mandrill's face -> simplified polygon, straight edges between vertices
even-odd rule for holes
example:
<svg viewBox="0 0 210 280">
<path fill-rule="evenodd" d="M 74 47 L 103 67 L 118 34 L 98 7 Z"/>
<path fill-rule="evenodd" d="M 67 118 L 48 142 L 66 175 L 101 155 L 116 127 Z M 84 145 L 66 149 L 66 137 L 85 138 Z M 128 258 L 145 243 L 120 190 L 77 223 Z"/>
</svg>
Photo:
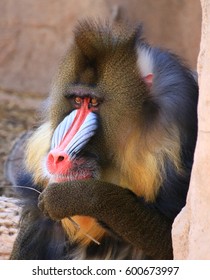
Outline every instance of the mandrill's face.
<svg viewBox="0 0 210 280">
<path fill-rule="evenodd" d="M 98 165 L 94 156 L 91 157 L 89 153 L 85 152 L 84 148 L 94 135 L 98 127 L 98 117 L 96 113 L 98 105 L 97 98 L 89 96 L 83 96 L 80 90 L 80 95 L 75 96 L 75 92 L 70 95 L 75 109 L 61 121 L 54 131 L 51 142 L 51 148 L 46 159 L 46 167 L 51 182 L 57 182 L 88 179 L 98 177 Z"/>
</svg>

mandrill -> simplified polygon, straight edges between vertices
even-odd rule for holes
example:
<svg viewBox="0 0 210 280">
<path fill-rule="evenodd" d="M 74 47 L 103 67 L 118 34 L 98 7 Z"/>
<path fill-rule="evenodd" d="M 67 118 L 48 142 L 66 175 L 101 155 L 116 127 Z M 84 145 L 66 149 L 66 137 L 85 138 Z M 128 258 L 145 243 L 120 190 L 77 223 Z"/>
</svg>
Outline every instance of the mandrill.
<svg viewBox="0 0 210 280">
<path fill-rule="evenodd" d="M 19 232 L 10 259 L 173 259 L 171 231 L 173 220 L 185 204 L 189 183 L 197 134 L 197 110 L 198 86 L 194 75 L 177 56 L 168 51 L 150 46 L 142 37 L 141 25 L 134 26 L 120 22 L 104 24 L 89 20 L 78 23 L 74 31 L 74 41 L 61 63 L 52 85 L 52 89 L 45 109 L 43 121 L 39 128 L 34 131 L 27 141 L 24 166 L 20 166 L 15 185 L 22 186 L 23 206 Z"/>
</svg>

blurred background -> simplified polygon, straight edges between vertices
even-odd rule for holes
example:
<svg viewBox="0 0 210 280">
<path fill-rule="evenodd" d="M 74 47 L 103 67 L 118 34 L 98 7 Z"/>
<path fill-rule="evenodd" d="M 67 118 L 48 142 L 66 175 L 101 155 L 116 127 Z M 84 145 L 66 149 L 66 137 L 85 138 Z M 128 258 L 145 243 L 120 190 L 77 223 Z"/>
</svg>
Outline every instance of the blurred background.
<svg viewBox="0 0 210 280">
<path fill-rule="evenodd" d="M 113 20 L 120 10 L 129 20 L 143 22 L 145 37 L 150 44 L 166 48 L 183 57 L 192 68 L 196 69 L 200 43 L 201 27 L 201 8 L 199 0 L 100 0 L 0 0 L 0 167 L 0 195 L 10 196 L 9 184 L 4 177 L 4 163 L 15 140 L 22 132 L 33 127 L 37 121 L 37 111 L 40 107 L 42 102 L 48 94 L 52 78 L 57 68 L 58 64 L 72 40 L 72 31 L 77 21 L 87 17 Z M 2 252 L 0 243 L 0 257 Z"/>
</svg>

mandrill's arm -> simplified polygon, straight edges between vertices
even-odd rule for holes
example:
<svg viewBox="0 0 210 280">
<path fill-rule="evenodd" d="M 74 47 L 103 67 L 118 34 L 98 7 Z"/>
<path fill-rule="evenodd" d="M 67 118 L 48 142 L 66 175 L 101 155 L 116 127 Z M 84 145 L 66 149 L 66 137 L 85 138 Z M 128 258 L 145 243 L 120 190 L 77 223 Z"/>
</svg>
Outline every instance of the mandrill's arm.
<svg viewBox="0 0 210 280">
<path fill-rule="evenodd" d="M 85 180 L 83 181 L 76 181 L 51 185 L 45 189 L 39 198 L 39 206 L 42 211 L 53 219 L 58 220 L 67 217 L 78 215 L 91 216 L 106 224 L 115 232 L 124 239 L 141 249 L 148 255 L 156 259 L 173 259 L 172 248 L 171 231 L 172 221 L 169 220 L 159 212 L 149 208 L 142 202 L 138 198 L 135 194 L 128 190 L 109 183 L 93 180 Z"/>
</svg>

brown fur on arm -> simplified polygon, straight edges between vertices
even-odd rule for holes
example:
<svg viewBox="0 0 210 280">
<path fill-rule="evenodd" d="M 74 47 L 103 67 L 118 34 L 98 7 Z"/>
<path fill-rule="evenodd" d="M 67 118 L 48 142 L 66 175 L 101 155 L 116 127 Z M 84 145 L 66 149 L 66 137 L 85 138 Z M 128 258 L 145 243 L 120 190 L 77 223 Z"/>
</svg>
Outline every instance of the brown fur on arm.
<svg viewBox="0 0 210 280">
<path fill-rule="evenodd" d="M 171 230 L 171 226 L 172 222 L 158 212 L 151 209 L 142 202 L 140 202 L 137 196 L 130 191 L 109 183 L 93 180 L 88 180 L 86 181 L 79 181 L 57 184 L 53 184 L 46 188 L 40 196 L 39 201 L 39 206 L 43 212 L 51 217 L 52 219 L 59 220 L 65 217 L 75 216 L 73 215 L 91 216 L 104 223 L 125 240 L 143 250 L 148 255 L 156 259 L 172 259 L 173 257 L 172 251 Z"/>
</svg>

